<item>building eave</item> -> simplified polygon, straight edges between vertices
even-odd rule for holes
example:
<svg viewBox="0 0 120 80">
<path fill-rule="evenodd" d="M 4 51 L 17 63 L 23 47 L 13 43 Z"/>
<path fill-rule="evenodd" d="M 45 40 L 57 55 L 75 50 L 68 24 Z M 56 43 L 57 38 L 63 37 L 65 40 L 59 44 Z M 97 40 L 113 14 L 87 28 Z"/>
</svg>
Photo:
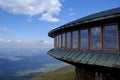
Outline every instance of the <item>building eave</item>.
<svg viewBox="0 0 120 80">
<path fill-rule="evenodd" d="M 48 50 L 48 54 L 53 57 L 63 61 L 67 61 L 73 63 L 90 65 L 107 67 L 120 69 L 120 52 L 116 51 L 96 51 L 82 50 L 75 50 L 61 49 L 53 49 L 49 51 Z"/>
<path fill-rule="evenodd" d="M 54 38 L 56 35 L 56 33 L 62 31 L 64 29 L 68 29 L 72 27 L 76 26 L 80 25 L 78 26 L 82 25 L 95 22 L 104 20 L 109 19 L 116 18 L 120 17 L 120 7 L 118 8 L 117 8 L 110 10 L 105 11 L 90 15 L 82 18 L 78 19 L 66 24 L 52 30 L 48 33 L 49 36 Z"/>
</svg>

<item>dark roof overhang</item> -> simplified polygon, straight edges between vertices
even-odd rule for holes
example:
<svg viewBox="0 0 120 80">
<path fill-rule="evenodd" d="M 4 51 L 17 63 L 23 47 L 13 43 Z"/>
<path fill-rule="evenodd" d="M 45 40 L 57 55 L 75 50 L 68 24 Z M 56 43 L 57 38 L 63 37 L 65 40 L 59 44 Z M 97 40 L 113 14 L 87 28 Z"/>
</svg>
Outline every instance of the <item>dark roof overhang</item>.
<svg viewBox="0 0 120 80">
<path fill-rule="evenodd" d="M 118 51 L 113 51 L 115 50 L 111 51 L 106 50 L 108 51 L 97 51 L 81 50 L 74 50 L 64 49 L 60 48 L 62 49 L 52 49 L 49 51 L 48 52 L 49 55 L 57 59 L 67 62 L 69 62 L 73 64 L 83 64 L 87 65 L 100 66 L 104 67 L 115 68 L 120 69 L 120 52 Z"/>
<path fill-rule="evenodd" d="M 116 18 L 120 17 L 120 7 L 113 9 L 101 12 L 87 16 L 76 20 L 61 26 L 50 31 L 48 34 L 50 37 L 55 37 L 58 32 L 62 32 L 61 31 L 70 29 L 74 26 L 79 26 L 77 25 L 81 26 L 79 25 L 85 25 L 86 24 L 95 22 L 104 20 L 109 19 Z"/>
</svg>

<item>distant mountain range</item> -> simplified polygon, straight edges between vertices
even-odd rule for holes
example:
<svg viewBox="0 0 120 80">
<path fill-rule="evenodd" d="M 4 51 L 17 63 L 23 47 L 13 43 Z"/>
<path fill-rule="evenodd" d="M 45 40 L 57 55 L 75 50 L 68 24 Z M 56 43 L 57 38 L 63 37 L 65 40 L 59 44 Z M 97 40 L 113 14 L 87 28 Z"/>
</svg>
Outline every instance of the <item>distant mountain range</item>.
<svg viewBox="0 0 120 80">
<path fill-rule="evenodd" d="M 0 80 L 25 80 L 33 77 L 39 74 L 48 73 L 46 72 L 52 71 L 68 64 L 59 61 L 55 59 L 54 59 L 46 54 L 46 52 L 49 50 L 45 49 L 31 48 L 25 48 L 27 49 L 23 48 L 20 49 L 16 48 L 8 48 L 10 49 L 4 48 L 6 49 L 0 49 Z"/>
</svg>

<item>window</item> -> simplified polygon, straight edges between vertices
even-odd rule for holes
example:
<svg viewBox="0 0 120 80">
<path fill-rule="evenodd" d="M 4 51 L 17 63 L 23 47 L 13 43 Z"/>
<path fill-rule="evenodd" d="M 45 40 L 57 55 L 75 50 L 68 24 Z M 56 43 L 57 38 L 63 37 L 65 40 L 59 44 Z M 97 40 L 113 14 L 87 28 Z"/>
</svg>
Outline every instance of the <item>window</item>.
<svg viewBox="0 0 120 80">
<path fill-rule="evenodd" d="M 84 29 L 86 30 L 80 30 L 80 48 L 88 48 L 88 29 Z"/>
<path fill-rule="evenodd" d="M 78 46 L 78 31 L 73 31 L 72 34 L 72 48 L 76 48 L 77 50 Z"/>
<path fill-rule="evenodd" d="M 95 28 L 91 28 L 91 48 L 94 49 L 100 49 L 101 47 L 101 27 L 97 27 Z"/>
<path fill-rule="evenodd" d="M 67 34 L 67 48 L 71 48 L 71 33 L 69 31 Z"/>
<path fill-rule="evenodd" d="M 109 26 L 105 26 L 104 29 L 104 48 L 117 48 L 118 47 L 117 44 L 117 25 L 107 25 Z"/>
<path fill-rule="evenodd" d="M 65 47 L 65 34 L 62 34 L 62 47 Z"/>
<path fill-rule="evenodd" d="M 54 47 L 57 48 L 65 48 L 80 49 L 78 48 L 83 49 L 89 49 L 90 47 L 90 50 L 101 50 L 112 49 L 110 50 L 115 49 L 119 49 L 119 46 L 118 43 L 119 45 L 118 38 L 119 40 L 118 35 L 118 25 L 116 24 L 112 24 L 110 25 L 106 25 L 102 27 L 100 26 L 89 28 L 88 28 L 77 30 L 72 31 L 64 33 L 57 35 L 54 39 L 54 44 L 55 42 Z"/>
<path fill-rule="evenodd" d="M 59 35 L 59 48 L 61 48 L 61 35 Z"/>
</svg>

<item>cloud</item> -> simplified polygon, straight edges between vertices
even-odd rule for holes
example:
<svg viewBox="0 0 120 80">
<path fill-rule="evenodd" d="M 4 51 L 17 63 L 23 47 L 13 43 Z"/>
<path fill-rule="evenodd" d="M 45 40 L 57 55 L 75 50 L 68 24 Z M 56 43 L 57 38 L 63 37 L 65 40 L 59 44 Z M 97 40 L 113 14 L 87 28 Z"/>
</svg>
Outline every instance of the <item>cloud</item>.
<svg viewBox="0 0 120 80">
<path fill-rule="evenodd" d="M 42 44 L 47 45 L 45 44 L 49 45 L 52 45 L 53 43 L 49 41 L 43 40 L 37 42 L 40 44 Z"/>
<path fill-rule="evenodd" d="M 0 40 L 0 42 L 3 42 L 4 41 L 1 37 Z"/>
<path fill-rule="evenodd" d="M 76 13 L 69 13 L 71 14 L 67 14 L 70 16 L 76 15 Z"/>
<path fill-rule="evenodd" d="M 46 14 L 42 14 L 41 18 L 38 19 L 41 20 L 51 22 L 59 22 L 59 19 L 55 18 L 50 14 L 48 13 L 44 13 Z"/>
<path fill-rule="evenodd" d="M 25 21 L 30 22 L 32 21 L 32 18 L 30 17 Z"/>
<path fill-rule="evenodd" d="M 75 13 L 73 8 L 71 8 L 69 9 L 70 13 L 67 15 L 72 16 L 76 15 L 76 13 Z"/>
<path fill-rule="evenodd" d="M 0 43 L 6 42 L 5 41 L 5 39 L 1 38 L 0 39 Z"/>
<path fill-rule="evenodd" d="M 71 11 L 73 11 L 73 8 L 68 9 Z"/>
<path fill-rule="evenodd" d="M 20 40 L 13 40 L 0 38 L 0 43 L 22 43 L 24 41 Z"/>
<path fill-rule="evenodd" d="M 42 16 L 38 19 L 41 20 L 42 20 L 50 22 L 57 22 L 60 20 L 56 18 L 55 19 L 54 15 L 58 15 L 61 10 L 62 4 L 61 5 L 60 0 L 0 0 L 0 8 L 1 8 L 6 11 L 10 13 L 17 14 L 29 15 L 31 17 L 35 15 L 40 15 Z"/>
<path fill-rule="evenodd" d="M 6 40 L 7 43 L 12 41 L 10 40 Z"/>
<path fill-rule="evenodd" d="M 31 42 L 18 39 L 19 40 L 12 40 L 8 39 L 0 38 L 0 48 L 49 48 L 53 47 L 53 42 L 47 41 L 48 40 L 43 40 L 36 42 Z"/>
<path fill-rule="evenodd" d="M 17 40 L 16 42 L 20 43 L 24 41 L 21 40 Z"/>
<path fill-rule="evenodd" d="M 8 30 L 8 29 L 4 27 L 0 27 L 0 33 L 7 32 Z"/>
<path fill-rule="evenodd" d="M 52 27 L 48 29 L 50 30 L 50 31 L 58 27 Z"/>
</svg>

